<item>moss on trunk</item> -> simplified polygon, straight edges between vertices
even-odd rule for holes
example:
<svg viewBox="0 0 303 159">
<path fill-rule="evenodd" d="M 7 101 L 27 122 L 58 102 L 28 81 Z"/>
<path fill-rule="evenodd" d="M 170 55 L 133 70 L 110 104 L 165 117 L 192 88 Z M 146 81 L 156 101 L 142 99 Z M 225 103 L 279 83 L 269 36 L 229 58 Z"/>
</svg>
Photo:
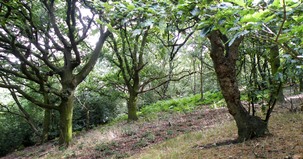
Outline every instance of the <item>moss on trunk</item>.
<svg viewBox="0 0 303 159">
<path fill-rule="evenodd" d="M 60 106 L 60 130 L 59 145 L 62 147 L 68 147 L 70 142 L 72 139 L 72 126 L 73 108 L 73 100 L 74 98 L 73 93 L 71 93 L 68 98 L 62 99 L 62 102 Z"/>
<path fill-rule="evenodd" d="M 279 49 L 278 45 L 275 45 L 270 48 L 270 60 L 269 60 L 271 67 L 271 72 L 273 76 L 275 76 L 279 73 L 280 61 L 279 53 Z M 277 95 L 276 95 L 273 93 L 272 93 L 273 95 L 272 96 L 279 102 L 284 102 L 284 98 L 282 86 Z M 278 89 L 280 81 L 274 80 L 276 79 L 275 77 L 272 79 L 274 79 L 273 83 L 274 89 Z M 272 90 L 272 92 L 276 92 L 273 90 Z"/>
<path fill-rule="evenodd" d="M 134 121 L 138 120 L 137 111 L 137 95 L 131 94 L 129 98 L 127 103 L 128 111 L 128 121 Z"/>
</svg>

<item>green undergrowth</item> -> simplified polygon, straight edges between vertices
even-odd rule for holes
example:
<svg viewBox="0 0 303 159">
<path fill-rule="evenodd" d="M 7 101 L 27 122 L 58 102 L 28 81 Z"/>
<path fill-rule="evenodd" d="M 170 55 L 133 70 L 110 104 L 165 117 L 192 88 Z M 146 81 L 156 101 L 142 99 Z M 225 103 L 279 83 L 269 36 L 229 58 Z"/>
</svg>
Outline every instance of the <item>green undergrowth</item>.
<svg viewBox="0 0 303 159">
<path fill-rule="evenodd" d="M 210 92 L 206 92 L 203 94 L 203 98 L 201 101 L 201 95 L 199 94 L 195 95 L 191 95 L 187 97 L 180 98 L 176 98 L 172 99 L 159 101 L 155 103 L 148 105 L 143 106 L 138 112 L 138 115 L 142 118 L 149 118 L 156 115 L 158 113 L 163 113 L 168 112 L 166 113 L 184 112 L 188 112 L 192 111 L 197 107 L 203 105 L 208 105 L 210 109 L 211 108 L 216 108 L 223 107 L 226 105 L 222 95 L 221 92 L 214 92 L 208 91 Z M 114 120 L 114 123 L 118 121 L 125 120 L 127 120 L 127 116 L 128 115 L 124 114 Z"/>
<path fill-rule="evenodd" d="M 210 107 L 214 108 L 215 107 L 220 107 L 222 106 L 220 102 L 223 97 L 221 93 L 219 92 L 207 92 L 202 96 L 204 96 L 203 100 L 201 100 L 201 96 L 200 94 L 194 95 L 187 97 L 180 98 L 167 100 L 159 101 L 153 104 L 145 106 L 140 110 L 140 115 L 146 115 L 151 113 L 166 112 L 186 112 L 191 111 L 196 107 L 200 105 L 209 105 L 210 103 Z"/>
</svg>

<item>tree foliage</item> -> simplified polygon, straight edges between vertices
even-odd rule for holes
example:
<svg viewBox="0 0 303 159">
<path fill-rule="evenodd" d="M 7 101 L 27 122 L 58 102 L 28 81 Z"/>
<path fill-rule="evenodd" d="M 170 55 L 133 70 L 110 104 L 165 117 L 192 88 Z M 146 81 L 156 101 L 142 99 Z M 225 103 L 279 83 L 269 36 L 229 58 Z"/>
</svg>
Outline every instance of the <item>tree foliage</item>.
<svg viewBox="0 0 303 159">
<path fill-rule="evenodd" d="M 151 103 L 159 99 L 178 97 L 198 92 L 196 85 L 200 85 L 200 93 L 206 90 L 216 90 L 219 85 L 230 112 L 237 122 L 239 138 L 245 140 L 265 133 L 270 115 L 274 108 L 277 100 L 281 95 L 283 86 L 289 81 L 300 83 L 300 90 L 303 90 L 302 69 L 303 45 L 302 32 L 302 15 L 303 3 L 298 0 L 234 0 L 214 1 L 206 0 L 200 1 L 188 0 L 116 1 L 112 0 L 102 1 L 78 1 L 74 0 L 56 1 L 37 0 L 33 1 L 3 1 L 0 4 L 0 87 L 7 89 L 14 102 L 6 103 L 2 102 L 0 118 L 3 123 L 11 121 L 16 116 L 17 121 L 11 125 L 2 125 L 0 129 L 8 133 L 24 129 L 26 133 L 20 133 L 13 145 L 22 143 L 21 139 L 30 131 L 27 126 L 18 128 L 23 118 L 35 132 L 44 138 L 50 119 L 50 115 L 54 114 L 55 127 L 59 127 L 56 133 L 60 132 L 60 145 L 68 146 L 72 137 L 73 123 L 76 130 L 87 129 L 94 125 L 106 122 L 126 111 L 130 120 L 138 120 L 137 111 L 144 102 Z M 267 115 L 263 120 L 255 115 L 255 106 L 260 102 Z M 246 108 L 242 104 L 240 95 L 246 93 L 250 105 Z M 0 148 L 7 152 L 13 149 L 8 145 Z M 41 128 L 42 122 L 35 122 L 44 118 L 45 128 Z M 102 61 L 95 67 L 98 60 Z M 127 104 L 127 110 L 123 108 Z"/>
</svg>

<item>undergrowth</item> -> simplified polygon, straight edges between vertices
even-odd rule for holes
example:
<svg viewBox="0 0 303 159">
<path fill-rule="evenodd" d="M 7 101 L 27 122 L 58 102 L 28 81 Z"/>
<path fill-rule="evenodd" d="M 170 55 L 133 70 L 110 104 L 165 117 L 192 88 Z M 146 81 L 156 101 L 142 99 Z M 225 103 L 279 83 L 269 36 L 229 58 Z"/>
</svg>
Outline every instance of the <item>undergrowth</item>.
<svg viewBox="0 0 303 159">
<path fill-rule="evenodd" d="M 210 109 L 211 108 L 216 108 L 223 107 L 226 105 L 222 95 L 221 92 L 214 92 L 208 91 L 203 94 L 203 99 L 201 99 L 201 95 L 199 94 L 181 98 L 165 100 L 159 101 L 155 103 L 148 105 L 144 106 L 138 111 L 138 115 L 141 117 L 149 119 L 149 118 L 153 118 L 157 113 L 162 112 L 167 112 L 171 113 L 180 112 L 190 112 L 196 108 L 198 106 L 204 105 L 208 105 Z M 112 123 L 115 123 L 122 120 L 127 120 L 127 116 L 128 115 L 124 114 L 115 119 Z"/>
</svg>

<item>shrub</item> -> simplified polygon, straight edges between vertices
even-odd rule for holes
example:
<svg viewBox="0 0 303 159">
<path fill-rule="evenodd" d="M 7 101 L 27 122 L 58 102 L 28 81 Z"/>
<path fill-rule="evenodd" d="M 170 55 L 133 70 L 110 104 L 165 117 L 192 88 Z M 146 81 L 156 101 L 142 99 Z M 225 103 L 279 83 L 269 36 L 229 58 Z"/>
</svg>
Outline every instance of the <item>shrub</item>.
<svg viewBox="0 0 303 159">
<path fill-rule="evenodd" d="M 200 105 L 210 104 L 214 104 L 215 102 L 216 106 L 214 107 L 221 107 L 225 105 L 221 92 L 206 92 L 202 95 L 204 95 L 204 99 L 203 100 L 199 99 L 201 98 L 200 94 L 194 95 L 190 95 L 192 96 L 182 98 L 174 99 L 159 101 L 153 104 L 144 106 L 141 110 L 139 114 L 144 115 L 146 115 L 159 112 L 187 112 L 192 110 L 196 107 Z"/>
</svg>

